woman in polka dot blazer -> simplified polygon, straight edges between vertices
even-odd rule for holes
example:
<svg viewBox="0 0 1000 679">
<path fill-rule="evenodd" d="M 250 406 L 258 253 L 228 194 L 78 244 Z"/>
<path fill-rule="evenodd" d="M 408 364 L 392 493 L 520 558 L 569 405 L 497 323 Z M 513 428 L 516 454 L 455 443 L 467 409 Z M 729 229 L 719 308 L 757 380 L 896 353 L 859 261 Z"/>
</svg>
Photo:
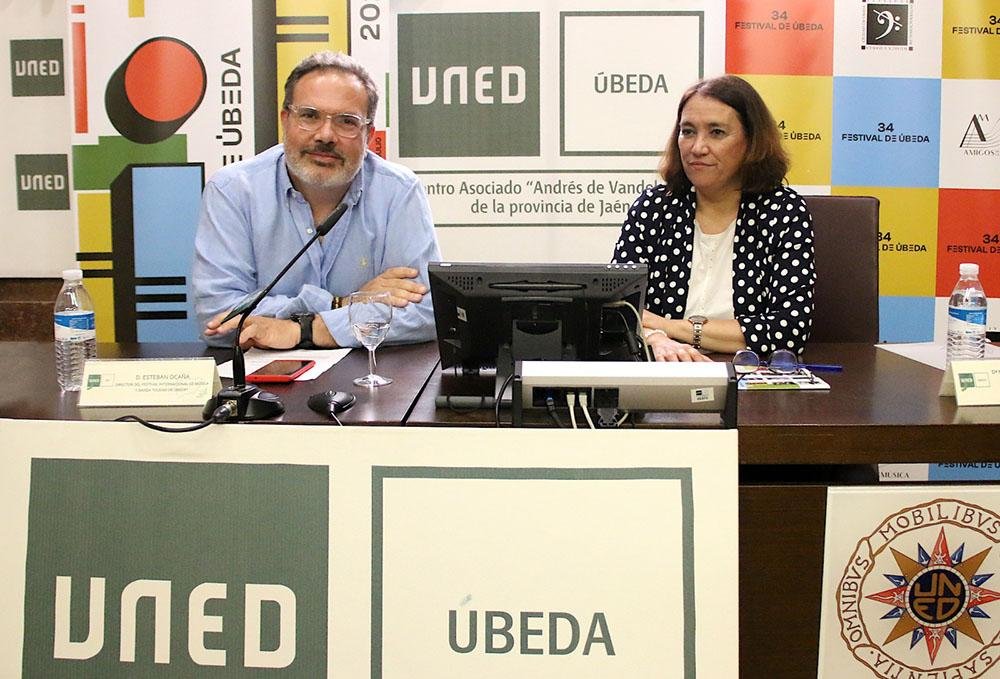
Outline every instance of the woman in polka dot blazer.
<svg viewBox="0 0 1000 679">
<path fill-rule="evenodd" d="M 736 76 L 724 76 L 695 83 L 681 98 L 674 129 L 660 162 L 659 173 L 664 182 L 641 193 L 628 211 L 613 257 L 616 262 L 647 262 L 650 271 L 643 323 L 648 341 L 657 360 L 710 360 L 700 351 L 733 352 L 746 347 L 765 357 L 778 347 L 801 353 L 810 333 L 814 276 L 812 220 L 803 198 L 783 184 L 789 162 L 781 146 L 779 129 L 765 103 L 750 84 Z"/>
</svg>

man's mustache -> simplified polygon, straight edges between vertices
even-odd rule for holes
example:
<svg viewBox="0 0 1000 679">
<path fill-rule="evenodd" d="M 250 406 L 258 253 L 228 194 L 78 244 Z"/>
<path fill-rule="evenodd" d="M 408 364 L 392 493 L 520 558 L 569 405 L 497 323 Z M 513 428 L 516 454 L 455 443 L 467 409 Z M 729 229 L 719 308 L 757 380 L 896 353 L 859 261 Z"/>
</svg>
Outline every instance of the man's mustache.
<svg viewBox="0 0 1000 679">
<path fill-rule="evenodd" d="M 330 144 L 315 144 L 313 147 L 303 150 L 302 155 L 315 152 L 331 155 L 344 162 L 345 157 L 337 151 L 334 145 Z"/>
</svg>

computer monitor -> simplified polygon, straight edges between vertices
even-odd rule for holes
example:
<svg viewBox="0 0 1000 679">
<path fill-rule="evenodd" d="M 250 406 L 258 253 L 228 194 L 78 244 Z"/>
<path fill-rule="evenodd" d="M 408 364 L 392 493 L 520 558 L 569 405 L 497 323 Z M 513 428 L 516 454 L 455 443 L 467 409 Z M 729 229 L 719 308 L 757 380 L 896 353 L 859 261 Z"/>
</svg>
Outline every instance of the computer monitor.
<svg viewBox="0 0 1000 679">
<path fill-rule="evenodd" d="M 485 367 L 496 367 L 498 381 L 511 372 L 515 360 L 628 360 L 645 360 L 640 333 L 648 271 L 646 264 L 457 263 L 433 261 L 428 268 L 442 368 L 460 367 L 466 373 L 479 371 Z"/>
</svg>

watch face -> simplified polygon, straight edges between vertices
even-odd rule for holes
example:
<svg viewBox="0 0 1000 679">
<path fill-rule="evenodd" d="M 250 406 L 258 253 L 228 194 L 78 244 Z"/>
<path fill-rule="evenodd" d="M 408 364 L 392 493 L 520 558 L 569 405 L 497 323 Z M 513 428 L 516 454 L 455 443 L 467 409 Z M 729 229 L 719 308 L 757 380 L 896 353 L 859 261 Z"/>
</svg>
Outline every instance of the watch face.
<svg viewBox="0 0 1000 679">
<path fill-rule="evenodd" d="M 706 317 L 699 315 L 695 315 L 688 318 L 689 322 L 693 324 L 702 324 L 706 323 L 708 319 Z"/>
</svg>

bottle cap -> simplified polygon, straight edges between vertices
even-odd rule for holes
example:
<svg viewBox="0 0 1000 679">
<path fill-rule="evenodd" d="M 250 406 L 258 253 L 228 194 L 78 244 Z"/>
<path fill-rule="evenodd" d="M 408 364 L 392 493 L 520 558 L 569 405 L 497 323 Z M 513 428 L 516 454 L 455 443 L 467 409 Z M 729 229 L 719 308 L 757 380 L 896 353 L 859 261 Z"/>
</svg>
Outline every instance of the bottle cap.
<svg viewBox="0 0 1000 679">
<path fill-rule="evenodd" d="M 960 263 L 960 276 L 978 276 L 979 272 L 979 265 L 975 263 Z"/>
<path fill-rule="evenodd" d="M 74 269 L 67 269 L 62 271 L 62 277 L 64 281 L 82 280 L 83 276 L 82 270 L 78 268 Z"/>
</svg>

